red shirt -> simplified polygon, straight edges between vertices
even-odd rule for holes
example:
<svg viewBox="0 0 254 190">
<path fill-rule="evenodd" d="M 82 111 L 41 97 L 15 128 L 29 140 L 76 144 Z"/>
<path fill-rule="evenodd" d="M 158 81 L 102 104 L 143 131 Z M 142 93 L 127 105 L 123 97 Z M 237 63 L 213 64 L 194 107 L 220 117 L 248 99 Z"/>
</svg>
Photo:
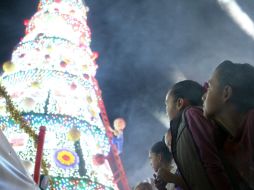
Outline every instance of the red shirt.
<svg viewBox="0 0 254 190">
<path fill-rule="evenodd" d="M 247 114 L 242 126 L 239 127 L 236 137 L 232 138 L 228 138 L 225 143 L 224 148 L 225 157 L 231 166 L 244 181 L 244 182 L 248 184 L 250 188 L 254 189 L 254 108 L 247 113 Z"/>
<path fill-rule="evenodd" d="M 186 118 L 190 132 L 191 132 L 193 139 L 197 147 L 201 161 L 203 164 L 204 168 L 211 183 L 216 190 L 228 190 L 233 189 L 228 176 L 225 171 L 222 161 L 219 155 L 218 144 L 219 139 L 217 133 L 218 127 L 206 119 L 203 115 L 203 111 L 200 108 L 192 107 L 186 111 Z"/>
</svg>

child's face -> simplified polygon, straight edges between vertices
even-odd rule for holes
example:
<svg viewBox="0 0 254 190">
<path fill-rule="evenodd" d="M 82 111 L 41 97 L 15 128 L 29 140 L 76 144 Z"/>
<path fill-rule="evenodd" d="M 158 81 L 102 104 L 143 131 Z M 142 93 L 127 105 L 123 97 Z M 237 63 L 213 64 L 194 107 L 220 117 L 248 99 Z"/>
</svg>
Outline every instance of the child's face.
<svg viewBox="0 0 254 190">
<path fill-rule="evenodd" d="M 165 133 L 164 139 L 165 143 L 171 153 L 171 143 L 172 139 L 171 132 L 169 131 Z"/>
<path fill-rule="evenodd" d="M 151 167 L 152 167 L 155 172 L 159 172 L 158 171 L 160 167 L 161 159 L 161 155 L 159 154 L 154 153 L 150 151 L 149 154 L 149 158 Z"/>
<path fill-rule="evenodd" d="M 150 190 L 146 188 L 148 187 L 144 186 L 139 186 L 138 188 L 137 186 L 135 190 Z"/>
<path fill-rule="evenodd" d="M 147 183 L 142 183 L 138 185 L 135 189 L 136 190 L 152 190 L 152 188 L 151 184 Z"/>
</svg>

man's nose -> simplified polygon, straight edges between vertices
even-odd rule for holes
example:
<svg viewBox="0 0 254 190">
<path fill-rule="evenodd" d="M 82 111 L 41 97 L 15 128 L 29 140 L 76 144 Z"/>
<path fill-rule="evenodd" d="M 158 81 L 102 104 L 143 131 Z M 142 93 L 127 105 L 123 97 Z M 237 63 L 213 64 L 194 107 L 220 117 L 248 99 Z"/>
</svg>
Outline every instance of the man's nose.
<svg viewBox="0 0 254 190">
<path fill-rule="evenodd" d="M 202 99 L 203 103 L 205 101 L 207 96 L 207 92 L 203 94 Z"/>
</svg>

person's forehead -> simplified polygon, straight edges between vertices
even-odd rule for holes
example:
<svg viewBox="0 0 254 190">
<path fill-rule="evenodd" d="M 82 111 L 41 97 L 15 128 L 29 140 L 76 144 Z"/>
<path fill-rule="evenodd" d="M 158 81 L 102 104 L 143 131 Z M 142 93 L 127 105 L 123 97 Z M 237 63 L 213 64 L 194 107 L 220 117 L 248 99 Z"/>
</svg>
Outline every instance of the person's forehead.
<svg viewBox="0 0 254 190">
<path fill-rule="evenodd" d="M 209 81 L 210 83 L 214 83 L 218 82 L 219 73 L 216 71 L 214 71 Z"/>
<path fill-rule="evenodd" d="M 165 100 L 167 101 L 170 95 L 170 91 L 168 91 L 168 93 L 166 95 L 166 99 Z"/>
<path fill-rule="evenodd" d="M 149 152 L 149 157 L 153 157 L 157 155 L 156 154 L 150 151 Z"/>
<path fill-rule="evenodd" d="M 166 97 L 166 102 L 168 102 L 174 99 L 173 96 L 170 91 L 169 92 Z"/>
<path fill-rule="evenodd" d="M 169 97 L 169 93 L 167 93 L 165 100 L 166 107 L 168 105 Z"/>
</svg>

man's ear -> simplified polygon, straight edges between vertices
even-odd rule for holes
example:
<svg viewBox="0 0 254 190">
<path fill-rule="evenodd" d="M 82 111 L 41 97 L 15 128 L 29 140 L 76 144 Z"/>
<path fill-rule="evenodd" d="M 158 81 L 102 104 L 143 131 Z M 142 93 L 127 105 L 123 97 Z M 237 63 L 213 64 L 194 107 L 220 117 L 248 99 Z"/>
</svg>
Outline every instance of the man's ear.
<svg viewBox="0 0 254 190">
<path fill-rule="evenodd" d="M 226 85 L 223 90 L 223 101 L 225 102 L 229 101 L 232 96 L 232 87 L 228 85 Z"/>
<path fill-rule="evenodd" d="M 179 112 L 182 108 L 184 108 L 186 103 L 184 99 L 182 98 L 178 98 L 176 102 L 176 108 Z"/>
</svg>

